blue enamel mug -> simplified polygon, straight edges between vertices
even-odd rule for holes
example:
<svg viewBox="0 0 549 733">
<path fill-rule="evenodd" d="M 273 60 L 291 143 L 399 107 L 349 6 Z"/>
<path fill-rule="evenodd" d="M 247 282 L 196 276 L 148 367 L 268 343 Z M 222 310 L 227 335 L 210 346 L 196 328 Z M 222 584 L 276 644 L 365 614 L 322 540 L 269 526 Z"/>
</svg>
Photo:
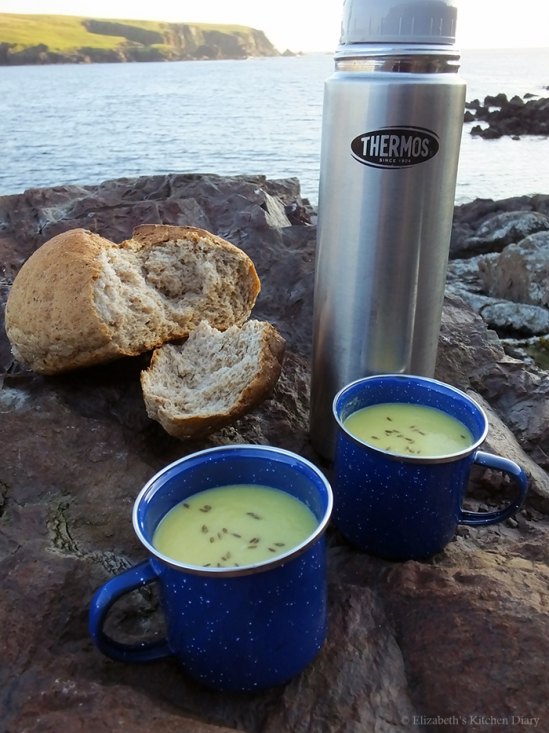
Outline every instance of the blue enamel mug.
<svg viewBox="0 0 549 733">
<path fill-rule="evenodd" d="M 344 537 L 358 548 L 374 555 L 393 560 L 425 559 L 441 551 L 454 536 L 458 525 L 488 525 L 503 521 L 517 512 L 527 495 L 528 479 L 522 468 L 513 461 L 479 450 L 488 433 L 488 421 L 482 408 L 465 393 L 449 385 L 430 378 L 398 374 L 366 377 L 353 382 L 339 391 L 333 402 L 333 412 L 338 425 L 332 482 L 334 497 L 333 522 Z M 354 436 L 344 424 L 349 415 L 365 407 L 387 403 L 409 403 L 436 408 L 459 420 L 470 431 L 473 441 L 464 449 L 448 455 L 432 456 L 400 454 L 377 447 Z M 509 474 L 516 487 L 516 498 L 504 508 L 489 512 L 465 511 L 462 506 L 473 463 Z"/>
<path fill-rule="evenodd" d="M 323 645 L 327 628 L 326 569 L 324 532 L 330 518 L 333 503 L 331 487 L 322 473 L 309 461 L 286 450 L 258 445 L 230 445 L 193 453 L 167 466 L 150 479 L 136 499 L 133 510 L 133 526 L 138 538 L 148 552 L 148 559 L 109 580 L 97 590 L 91 602 L 89 628 L 94 644 L 106 655 L 124 662 L 143 662 L 174 655 L 189 675 L 196 680 L 218 690 L 251 691 L 284 683 L 298 673 L 312 661 Z M 192 495 L 204 490 L 233 484 L 254 484 L 283 490 L 304 503 L 318 520 L 315 529 L 303 542 L 271 560 L 235 567 L 206 567 L 179 562 L 158 552 L 151 543 L 156 527 L 169 510 Z M 164 639 L 130 645 L 118 642 L 106 634 L 104 628 L 109 609 L 121 596 L 150 583 L 158 583 L 166 630 Z"/>
</svg>

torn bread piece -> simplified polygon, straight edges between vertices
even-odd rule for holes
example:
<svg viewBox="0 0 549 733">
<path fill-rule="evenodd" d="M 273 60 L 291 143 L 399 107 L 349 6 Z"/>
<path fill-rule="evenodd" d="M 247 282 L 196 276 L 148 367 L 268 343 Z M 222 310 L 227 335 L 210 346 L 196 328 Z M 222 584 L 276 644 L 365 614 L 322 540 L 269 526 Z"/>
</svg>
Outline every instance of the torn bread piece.
<svg viewBox="0 0 549 733">
<path fill-rule="evenodd" d="M 160 423 L 169 434 L 182 440 L 206 435 L 232 422 L 252 409 L 268 396 L 280 376 L 285 345 L 284 339 L 272 325 L 266 322 L 250 320 L 241 327 L 232 326 L 223 332 L 212 327 L 204 320 L 183 344 L 167 344 L 154 351 L 149 368 L 141 373 L 141 382 L 147 413 L 153 419 Z"/>
<path fill-rule="evenodd" d="M 131 239 L 116 244 L 85 229 L 74 229 L 56 236 L 37 249 L 24 264 L 14 280 L 6 305 L 5 326 L 14 357 L 34 371 L 45 374 L 54 374 L 145 352 L 172 340 L 184 338 L 205 318 L 216 329 L 224 330 L 233 325 L 241 325 L 248 319 L 260 289 L 259 279 L 252 261 L 243 251 L 221 238 L 198 228 L 161 225 L 146 225 L 136 228 Z"/>
</svg>

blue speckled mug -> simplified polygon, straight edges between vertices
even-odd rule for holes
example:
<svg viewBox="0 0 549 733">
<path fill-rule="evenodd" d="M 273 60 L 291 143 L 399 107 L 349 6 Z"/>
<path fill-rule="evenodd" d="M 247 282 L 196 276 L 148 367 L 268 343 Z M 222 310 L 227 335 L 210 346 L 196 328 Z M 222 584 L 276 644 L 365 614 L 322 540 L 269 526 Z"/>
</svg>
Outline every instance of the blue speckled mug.
<svg viewBox="0 0 549 733">
<path fill-rule="evenodd" d="M 362 378 L 344 387 L 334 398 L 333 409 L 338 426 L 333 480 L 334 504 L 333 521 L 344 537 L 357 547 L 371 554 L 393 560 L 425 559 L 441 551 L 453 537 L 459 524 L 472 525 L 488 525 L 505 520 L 518 510 L 526 497 L 528 482 L 526 474 L 515 462 L 478 450 L 487 435 L 488 423 L 484 412 L 478 404 L 462 391 L 434 379 L 408 375 L 390 374 Z M 400 455 L 372 446 L 354 437 L 344 426 L 344 422 L 351 413 L 371 405 L 396 402 L 417 404 L 437 408 L 461 421 L 471 432 L 474 442 L 461 452 L 439 457 Z M 463 510 L 462 505 L 473 463 L 507 473 L 517 486 L 517 498 L 505 508 L 487 513 Z"/>
<path fill-rule="evenodd" d="M 89 628 L 94 643 L 106 655 L 125 662 L 144 662 L 175 655 L 191 677 L 211 687 L 222 690 L 249 691 L 281 684 L 300 672 L 318 653 L 325 639 L 327 622 L 326 579 L 324 533 L 332 511 L 332 489 L 322 473 L 310 462 L 288 451 L 260 445 L 233 445 L 196 452 L 170 464 L 149 480 L 136 499 L 133 512 L 134 530 L 151 557 L 147 560 L 106 582 L 95 594 L 90 607 Z M 159 553 L 152 544 L 152 537 L 159 522 L 171 508 L 191 495 L 210 488 L 239 483 L 264 485 L 283 490 L 305 503 L 317 518 L 317 527 L 305 541 L 270 561 L 230 568 L 203 567 L 181 563 Z M 132 645 L 123 644 L 106 635 L 103 629 L 109 609 L 123 595 L 151 582 L 158 582 L 167 631 L 166 639 Z"/>
</svg>

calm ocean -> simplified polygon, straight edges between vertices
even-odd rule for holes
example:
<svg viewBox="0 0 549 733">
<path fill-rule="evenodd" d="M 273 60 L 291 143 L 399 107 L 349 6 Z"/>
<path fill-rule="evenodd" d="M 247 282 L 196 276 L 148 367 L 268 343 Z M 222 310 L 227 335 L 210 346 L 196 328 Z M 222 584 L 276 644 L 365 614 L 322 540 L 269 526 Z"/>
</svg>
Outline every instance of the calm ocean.
<svg viewBox="0 0 549 733">
<path fill-rule="evenodd" d="M 27 188 L 73 183 L 92 184 L 112 178 L 176 172 L 213 172 L 225 175 L 242 174 L 264 174 L 271 178 L 294 176 L 300 178 L 303 194 L 316 204 L 318 181 L 323 82 L 333 69 L 332 55 L 314 55 L 292 58 L 268 58 L 239 61 L 205 61 L 161 63 L 0 67 L 0 194 L 20 193 Z M 466 124 L 463 135 L 456 198 L 458 204 L 480 197 L 497 199 L 521 194 L 549 193 L 549 139 L 527 136 L 518 141 L 505 138 L 490 141 L 472 137 Z M 462 74 L 468 84 L 467 100 L 498 93 L 549 96 L 549 49 L 465 50 L 462 54 Z"/>
</svg>

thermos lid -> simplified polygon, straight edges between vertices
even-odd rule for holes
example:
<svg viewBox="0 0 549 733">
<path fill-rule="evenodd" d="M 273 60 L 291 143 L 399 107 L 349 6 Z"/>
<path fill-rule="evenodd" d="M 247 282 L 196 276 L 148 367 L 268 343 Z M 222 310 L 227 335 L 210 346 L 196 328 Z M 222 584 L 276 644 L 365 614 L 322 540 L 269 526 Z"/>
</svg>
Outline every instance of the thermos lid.
<svg viewBox="0 0 549 733">
<path fill-rule="evenodd" d="M 456 0 L 344 0 L 341 38 L 340 45 L 363 43 L 388 43 L 453 44 L 455 40 L 457 11 Z"/>
</svg>

